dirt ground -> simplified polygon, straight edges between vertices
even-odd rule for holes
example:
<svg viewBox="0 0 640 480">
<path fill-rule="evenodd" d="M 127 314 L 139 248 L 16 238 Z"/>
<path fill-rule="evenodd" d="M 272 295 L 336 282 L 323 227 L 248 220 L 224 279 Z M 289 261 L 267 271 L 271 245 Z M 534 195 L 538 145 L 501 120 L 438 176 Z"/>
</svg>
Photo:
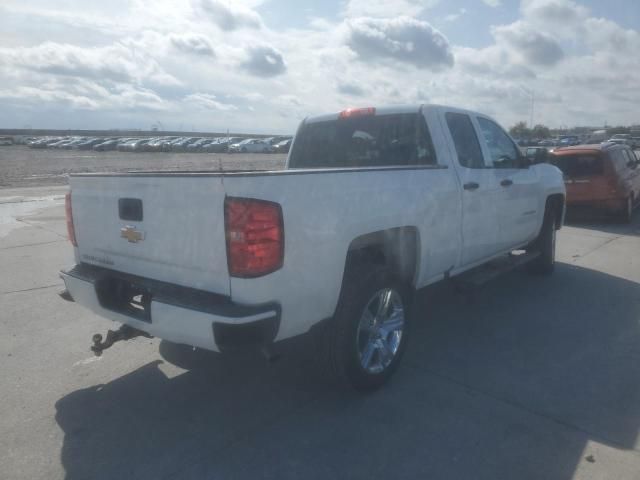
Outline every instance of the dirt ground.
<svg viewBox="0 0 640 480">
<path fill-rule="evenodd" d="M 153 153 L 104 152 L 51 149 L 39 150 L 20 145 L 0 147 L 0 188 L 63 185 L 67 184 L 67 178 L 70 173 L 92 172 L 124 172 L 134 170 L 171 170 L 178 169 L 187 171 L 244 169 L 255 170 L 270 170 L 283 168 L 286 160 L 286 154 L 237 154 L 199 153 Z"/>
</svg>

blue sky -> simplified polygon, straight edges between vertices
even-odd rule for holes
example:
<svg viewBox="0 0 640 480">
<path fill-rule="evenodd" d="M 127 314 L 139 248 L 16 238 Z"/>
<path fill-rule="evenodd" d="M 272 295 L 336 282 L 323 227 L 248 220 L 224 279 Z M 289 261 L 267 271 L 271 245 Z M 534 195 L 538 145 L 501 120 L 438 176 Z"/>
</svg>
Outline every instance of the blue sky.
<svg viewBox="0 0 640 480">
<path fill-rule="evenodd" d="M 303 117 L 353 106 L 410 103 L 442 103 L 484 111 L 506 126 L 531 117 L 531 94 L 535 97 L 533 120 L 553 126 L 639 123 L 640 90 L 636 72 L 640 71 L 640 3 L 635 0 L 371 0 L 114 0 L 107 2 L 84 0 L 32 1 L 3 0 L 0 10 L 0 127 L 23 126 L 69 128 L 147 128 L 159 122 L 167 128 L 269 132 L 292 132 Z"/>
</svg>

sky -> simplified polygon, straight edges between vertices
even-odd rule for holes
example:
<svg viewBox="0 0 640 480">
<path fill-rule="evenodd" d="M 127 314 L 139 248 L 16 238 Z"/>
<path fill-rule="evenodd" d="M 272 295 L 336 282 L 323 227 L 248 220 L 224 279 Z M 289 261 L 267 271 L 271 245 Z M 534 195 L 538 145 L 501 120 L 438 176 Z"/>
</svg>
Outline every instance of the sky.
<svg viewBox="0 0 640 480">
<path fill-rule="evenodd" d="M 3 0 L 0 6 L 0 128 L 126 128 L 271 133 L 293 133 L 303 117 L 342 110 L 347 107 L 434 103 L 482 111 L 508 127 L 519 121 L 559 126 L 640 124 L 640 2 L 636 0 L 280 0 L 56 0 Z"/>
</svg>

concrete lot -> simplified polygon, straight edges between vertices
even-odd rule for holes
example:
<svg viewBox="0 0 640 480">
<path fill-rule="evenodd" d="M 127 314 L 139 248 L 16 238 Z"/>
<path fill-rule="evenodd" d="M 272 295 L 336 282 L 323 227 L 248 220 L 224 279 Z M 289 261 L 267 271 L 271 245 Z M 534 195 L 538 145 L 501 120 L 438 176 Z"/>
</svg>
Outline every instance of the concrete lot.
<svg viewBox="0 0 640 480">
<path fill-rule="evenodd" d="M 13 479 L 213 478 L 218 479 L 348 478 L 511 479 L 639 479 L 640 469 L 640 213 L 632 225 L 598 224 L 564 227 L 559 238 L 559 265 L 551 278 L 532 277 L 519 270 L 496 280 L 471 297 L 456 295 L 444 284 L 420 296 L 417 322 L 405 361 L 390 385 L 374 395 L 363 397 L 333 390 L 318 377 L 304 342 L 297 344 L 280 362 L 268 366 L 257 355 L 227 359 L 143 338 L 118 344 L 97 359 L 88 350 L 91 335 L 113 325 L 56 296 L 61 284 L 56 272 L 71 262 L 71 249 L 66 240 L 61 188 L 0 190 L 0 329 L 0 478 Z"/>
</svg>

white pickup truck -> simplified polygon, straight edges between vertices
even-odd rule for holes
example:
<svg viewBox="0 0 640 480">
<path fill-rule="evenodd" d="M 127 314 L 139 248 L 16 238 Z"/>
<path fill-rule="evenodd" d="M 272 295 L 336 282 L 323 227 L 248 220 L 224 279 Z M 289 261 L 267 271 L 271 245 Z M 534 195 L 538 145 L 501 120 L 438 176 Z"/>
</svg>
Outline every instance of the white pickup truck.
<svg viewBox="0 0 640 480">
<path fill-rule="evenodd" d="M 143 333 L 216 352 L 251 344 L 267 349 L 280 340 L 310 332 L 316 337 L 320 356 L 335 376 L 362 391 L 377 388 L 395 371 L 408 339 L 412 296 L 417 289 L 460 274 L 517 250 L 525 250 L 531 271 L 550 273 L 554 268 L 555 236 L 564 219 L 565 190 L 561 172 L 550 164 L 531 165 L 501 127 L 486 115 L 444 106 L 419 105 L 406 107 L 349 109 L 339 113 L 305 119 L 298 129 L 284 171 L 141 172 L 118 174 L 72 174 L 67 204 L 67 226 L 75 251 L 76 265 L 60 273 L 66 285 L 65 296 L 99 315 L 124 324 L 124 331 L 112 332 L 103 345 L 100 335 L 94 338 L 96 354 L 115 341 Z"/>
</svg>

